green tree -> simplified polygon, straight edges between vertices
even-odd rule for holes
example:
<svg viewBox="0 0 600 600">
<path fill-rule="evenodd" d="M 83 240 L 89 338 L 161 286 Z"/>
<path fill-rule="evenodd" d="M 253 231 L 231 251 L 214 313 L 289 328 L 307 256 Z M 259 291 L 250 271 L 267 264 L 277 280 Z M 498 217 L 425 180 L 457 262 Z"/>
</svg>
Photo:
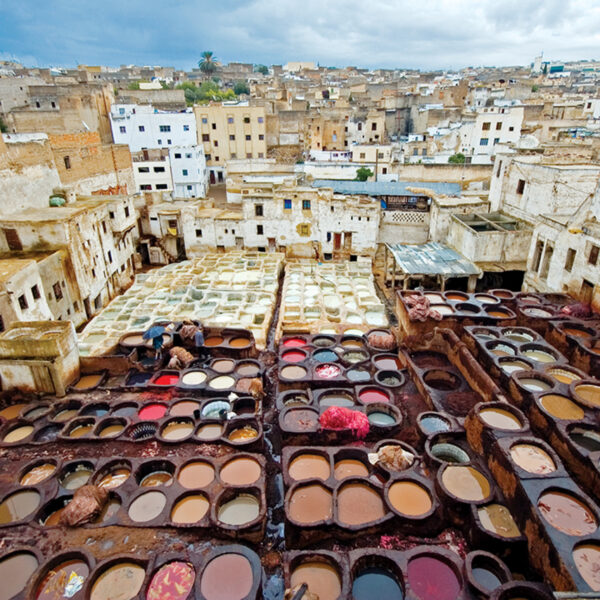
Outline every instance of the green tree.
<svg viewBox="0 0 600 600">
<path fill-rule="evenodd" d="M 193 82 L 185 82 L 177 86 L 177 89 L 183 89 L 187 104 L 192 105 L 196 103 L 207 103 L 212 100 L 216 101 L 231 100 L 236 100 L 236 95 L 232 89 L 222 90 L 219 87 L 213 80 L 203 81 L 199 87 L 195 86 Z"/>
<path fill-rule="evenodd" d="M 456 153 L 448 158 L 448 163 L 455 164 L 464 164 L 466 160 L 465 155 L 462 153 Z"/>
<path fill-rule="evenodd" d="M 138 81 L 133 81 L 129 83 L 127 87 L 128 90 L 139 90 L 140 88 L 140 82 Z"/>
<path fill-rule="evenodd" d="M 204 73 L 211 74 L 217 71 L 217 67 L 216 58 L 212 51 L 204 51 L 201 55 L 201 59 L 198 63 L 200 70 Z"/>
<path fill-rule="evenodd" d="M 531 90 L 534 93 L 539 91 L 539 85 L 535 84 L 533 84 Z"/>
<path fill-rule="evenodd" d="M 160 82 L 162 89 L 170 89 L 171 87 L 166 81 L 162 81 L 162 79 Z"/>
<path fill-rule="evenodd" d="M 373 176 L 373 172 L 371 169 L 364 167 L 359 167 L 356 172 L 356 176 L 355 180 L 358 181 L 363 181 L 363 182 L 368 180 L 368 178 Z"/>
<path fill-rule="evenodd" d="M 8 131 L 8 127 L 0 115 L 0 133 L 7 133 Z"/>
<path fill-rule="evenodd" d="M 234 86 L 233 90 L 236 95 L 246 94 L 248 95 L 250 94 L 250 90 L 246 81 L 237 81 Z"/>
<path fill-rule="evenodd" d="M 266 65 L 258 64 L 254 66 L 254 69 L 255 71 L 261 73 L 266 76 L 267 74 L 268 76 L 269 71 L 268 67 Z"/>
</svg>

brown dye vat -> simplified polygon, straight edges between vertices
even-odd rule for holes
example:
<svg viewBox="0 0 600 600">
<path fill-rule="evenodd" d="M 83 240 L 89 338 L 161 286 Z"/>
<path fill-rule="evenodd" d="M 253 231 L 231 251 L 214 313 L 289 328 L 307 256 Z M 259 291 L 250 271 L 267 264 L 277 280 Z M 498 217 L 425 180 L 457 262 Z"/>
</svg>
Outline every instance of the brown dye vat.
<svg viewBox="0 0 600 600">
<path fill-rule="evenodd" d="M 19 484 L 25 486 L 34 485 L 46 480 L 54 474 L 56 470 L 56 466 L 50 463 L 43 463 L 28 470 L 21 478 Z"/>
<path fill-rule="evenodd" d="M 35 596 L 36 600 L 59 600 L 73 596 L 69 591 L 69 583 L 74 581 L 83 583 L 88 578 L 90 571 L 88 564 L 80 559 L 73 559 L 59 564 L 48 572 L 37 588 Z"/>
<path fill-rule="evenodd" d="M 249 377 L 251 378 L 259 376 L 260 371 L 259 367 L 253 363 L 240 363 L 236 368 L 236 373 L 243 377 Z"/>
<path fill-rule="evenodd" d="M 307 525 L 330 519 L 332 517 L 333 501 L 333 496 L 331 491 L 318 484 L 314 484 L 298 487 L 294 490 L 289 499 L 289 513 L 291 518 L 295 521 L 302 524 Z"/>
<path fill-rule="evenodd" d="M 116 515 L 121 506 L 120 500 L 116 497 L 112 497 L 105 505 L 97 519 L 96 518 L 95 523 L 102 523 L 106 522 Z"/>
<path fill-rule="evenodd" d="M 200 410 L 201 404 L 197 402 L 193 401 L 181 401 L 172 405 L 169 411 L 169 416 L 192 416 L 195 410 Z"/>
<path fill-rule="evenodd" d="M 508 508 L 502 505 L 493 503 L 477 509 L 479 520 L 484 528 L 504 538 L 513 538 L 520 537 L 521 533 Z"/>
<path fill-rule="evenodd" d="M 580 500 L 568 493 L 556 491 L 550 491 L 541 495 L 538 501 L 538 509 L 546 521 L 557 530 L 572 536 L 582 536 L 595 532 L 598 526 L 596 518 L 591 510 Z"/>
<path fill-rule="evenodd" d="M 260 510 L 260 504 L 257 498 L 250 494 L 239 494 L 220 506 L 218 512 L 218 518 L 220 522 L 227 525 L 236 526 L 245 525 L 255 520 L 259 516 Z"/>
<path fill-rule="evenodd" d="M 15 443 L 23 440 L 27 438 L 34 430 L 33 426 L 25 425 L 11 430 L 5 435 L 2 441 L 5 443 Z"/>
<path fill-rule="evenodd" d="M 66 409 L 61 411 L 52 419 L 57 422 L 65 422 L 75 417 L 78 413 L 78 409 Z"/>
<path fill-rule="evenodd" d="M 178 501 L 174 506 L 171 513 L 171 521 L 178 524 L 191 524 L 202 520 L 208 512 L 210 507 L 210 503 L 204 495 L 200 494 L 189 495 Z"/>
<path fill-rule="evenodd" d="M 9 600 L 24 590 L 39 565 L 38 560 L 34 554 L 27 552 L 17 552 L 0 560 L 0 582 L 2 582 L 0 592 L 0 597 L 3 600 Z"/>
<path fill-rule="evenodd" d="M 218 373 L 228 373 L 232 372 L 235 366 L 235 362 L 233 360 L 225 359 L 219 359 L 214 361 L 211 365 L 212 370 Z"/>
<path fill-rule="evenodd" d="M 75 470 L 69 472 L 62 478 L 61 483 L 62 487 L 69 490 L 75 490 L 87 483 L 92 474 L 92 470 L 87 467 L 76 467 Z"/>
<path fill-rule="evenodd" d="M 570 327 L 563 327 L 562 330 L 566 335 L 570 335 L 575 337 L 584 338 L 584 339 L 593 337 L 590 332 L 581 329 Z"/>
<path fill-rule="evenodd" d="M 28 405 L 24 403 L 19 403 L 21 404 L 16 404 L 12 405 L 0 410 L 0 417 L 1 417 L 7 420 L 11 420 L 16 418 L 20 415 L 21 410 Z"/>
<path fill-rule="evenodd" d="M 546 374 L 550 376 L 561 383 L 568 385 L 574 381 L 577 381 L 581 379 L 581 376 L 574 372 L 563 369 L 553 368 L 546 371 Z"/>
<path fill-rule="evenodd" d="M 5 499 L 0 505 L 0 525 L 11 523 L 21 520 L 29 516 L 39 507 L 41 500 L 40 494 L 34 490 L 24 490 L 12 494 Z"/>
<path fill-rule="evenodd" d="M 334 466 L 334 476 L 336 480 L 342 480 L 349 477 L 361 476 L 368 476 L 369 472 L 368 467 L 361 461 L 354 459 L 343 459 L 336 462 Z"/>
<path fill-rule="evenodd" d="M 301 379 L 305 377 L 307 373 L 306 369 L 300 366 L 296 365 L 289 365 L 281 368 L 281 376 L 287 379 Z"/>
<path fill-rule="evenodd" d="M 45 527 L 52 526 L 56 526 L 60 524 L 60 520 L 65 508 L 64 506 L 56 510 L 47 516 L 43 523 Z"/>
<path fill-rule="evenodd" d="M 123 337 L 120 341 L 121 345 L 129 347 L 145 345 L 146 341 L 143 337 L 143 334 L 133 334 Z"/>
<path fill-rule="evenodd" d="M 145 569 L 136 563 L 128 562 L 120 562 L 112 566 L 101 574 L 93 584 L 90 596 L 90 600 L 131 600 L 136 597 L 141 589 L 145 576 Z"/>
<path fill-rule="evenodd" d="M 251 341 L 249 338 L 241 337 L 235 337 L 230 340 L 228 345 L 233 348 L 244 348 L 248 347 L 251 343 Z"/>
<path fill-rule="evenodd" d="M 250 485 L 258 481 L 261 475 L 261 466 L 257 461 L 251 458 L 243 457 L 239 457 L 228 462 L 221 468 L 220 475 L 220 479 L 225 483 L 232 485 Z"/>
<path fill-rule="evenodd" d="M 161 437 L 170 441 L 177 441 L 185 438 L 192 434 L 194 430 L 194 424 L 190 422 L 171 422 L 161 431 Z"/>
<path fill-rule="evenodd" d="M 140 487 L 152 487 L 167 486 L 171 485 L 172 481 L 172 476 L 170 472 L 164 471 L 154 471 L 144 476 L 140 483 Z"/>
<path fill-rule="evenodd" d="M 532 444 L 515 444 L 510 449 L 510 455 L 513 461 L 524 470 L 533 474 L 547 474 L 556 471 L 556 466 L 551 456 L 544 450 L 540 447 Z"/>
<path fill-rule="evenodd" d="M 567 397 L 556 394 L 548 394 L 539 398 L 539 402 L 543 409 L 555 418 L 563 420 L 578 420 L 583 419 L 585 414 L 584 410 Z"/>
<path fill-rule="evenodd" d="M 447 491 L 459 499 L 466 501 L 481 501 L 487 498 L 491 492 L 491 488 L 489 482 L 485 476 L 475 468 L 468 466 L 456 466 L 452 465 L 445 468 L 442 474 L 442 482 Z"/>
<path fill-rule="evenodd" d="M 221 345 L 224 341 L 224 338 L 220 336 L 211 336 L 206 338 L 204 342 L 204 346 L 209 347 L 213 347 Z"/>
<path fill-rule="evenodd" d="M 210 423 L 200 427 L 196 433 L 196 437 L 201 440 L 208 441 L 218 439 L 222 435 L 223 431 L 223 425 L 216 423 Z"/>
<path fill-rule="evenodd" d="M 157 491 L 150 491 L 140 495 L 129 505 L 128 514 L 132 521 L 137 522 L 147 522 L 152 520 L 160 515 L 166 504 L 166 499 L 165 495 Z"/>
<path fill-rule="evenodd" d="M 77 426 L 69 432 L 69 438 L 80 438 L 88 435 L 92 430 L 94 426 L 93 424 L 86 424 Z"/>
<path fill-rule="evenodd" d="M 236 429 L 230 432 L 228 436 L 228 440 L 235 442 L 242 442 L 252 440 L 258 438 L 258 431 L 254 428 L 248 425 Z"/>
<path fill-rule="evenodd" d="M 386 513 L 386 509 L 379 493 L 374 489 L 367 485 L 360 483 L 349 483 L 341 486 L 338 491 L 337 496 L 337 514 L 339 522 L 350 525 L 362 525 L 376 521 L 384 517 Z"/>
<path fill-rule="evenodd" d="M 508 411 L 497 408 L 484 408 L 479 411 L 479 414 L 481 420 L 491 427 L 508 430 L 520 430 L 523 426 L 518 418 Z"/>
<path fill-rule="evenodd" d="M 430 511 L 433 505 L 431 497 L 428 491 L 421 485 L 415 482 L 403 480 L 393 483 L 388 490 L 388 498 L 390 503 L 396 511 L 404 515 L 415 517 L 424 515 Z"/>
<path fill-rule="evenodd" d="M 132 472 L 127 468 L 117 468 L 113 470 L 108 473 L 96 484 L 100 487 L 107 489 L 114 489 L 122 485 L 128 479 Z"/>
<path fill-rule="evenodd" d="M 91 388 L 97 386 L 101 381 L 104 375 L 100 374 L 94 374 L 90 375 L 85 375 L 80 378 L 72 387 L 78 390 Z"/>
<path fill-rule="evenodd" d="M 577 395 L 586 403 L 591 406 L 596 407 L 600 407 L 600 386 L 592 384 L 581 384 L 575 386 L 574 390 Z"/>
<path fill-rule="evenodd" d="M 98 433 L 99 438 L 108 438 L 115 437 L 121 434 L 125 427 L 124 425 L 115 423 L 102 428 Z"/>
<path fill-rule="evenodd" d="M 254 581 L 252 566 L 246 557 L 236 553 L 226 553 L 213 558 L 203 571 L 200 581 L 200 591 L 205 600 L 241 600 L 250 594 Z"/>
<path fill-rule="evenodd" d="M 600 547 L 598 544 L 590 543 L 578 545 L 573 552 L 573 559 L 580 575 L 591 589 L 596 592 L 600 591 Z"/>
<path fill-rule="evenodd" d="M 294 480 L 299 481 L 310 479 L 319 479 L 326 480 L 330 477 L 331 473 L 330 467 L 328 459 L 320 455 L 312 454 L 300 454 L 290 462 L 288 469 L 289 474 Z"/>
<path fill-rule="evenodd" d="M 202 461 L 194 461 L 182 467 L 178 476 L 178 481 L 181 486 L 188 489 L 204 488 L 212 483 L 215 476 L 215 472 L 214 468 L 210 463 Z"/>
<path fill-rule="evenodd" d="M 340 597 L 342 589 L 342 584 L 340 575 L 337 569 L 328 563 L 319 561 L 301 563 L 291 574 L 290 583 L 292 588 L 300 585 L 306 583 L 308 587 L 308 591 L 317 596 L 321 600 L 336 600 Z"/>
<path fill-rule="evenodd" d="M 290 410 L 285 413 L 283 420 L 284 429 L 294 432 L 301 432 L 315 430 L 318 428 L 319 422 L 318 424 L 319 415 L 314 411 L 306 409 L 302 409 L 298 410 Z"/>
</svg>

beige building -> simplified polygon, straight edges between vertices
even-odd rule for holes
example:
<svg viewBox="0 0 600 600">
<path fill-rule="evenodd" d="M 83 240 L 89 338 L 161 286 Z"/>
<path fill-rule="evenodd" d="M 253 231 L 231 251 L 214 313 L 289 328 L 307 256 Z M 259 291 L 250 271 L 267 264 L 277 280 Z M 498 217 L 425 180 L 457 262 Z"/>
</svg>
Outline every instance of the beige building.
<svg viewBox="0 0 600 600">
<path fill-rule="evenodd" d="M 238 159 L 261 159 L 267 157 L 266 124 L 265 107 L 251 106 L 247 103 L 232 103 L 224 102 L 205 105 L 198 105 L 194 107 L 197 125 L 198 143 L 203 147 L 211 183 L 224 182 L 227 161 Z"/>
</svg>

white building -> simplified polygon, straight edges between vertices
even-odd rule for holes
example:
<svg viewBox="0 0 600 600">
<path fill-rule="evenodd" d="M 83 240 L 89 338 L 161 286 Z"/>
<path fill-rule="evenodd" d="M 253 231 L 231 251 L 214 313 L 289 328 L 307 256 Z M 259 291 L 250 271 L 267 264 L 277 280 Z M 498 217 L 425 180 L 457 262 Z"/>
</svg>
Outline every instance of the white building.
<svg viewBox="0 0 600 600">
<path fill-rule="evenodd" d="M 136 186 L 136 191 L 141 192 L 157 191 L 160 192 L 170 192 L 174 190 L 173 185 L 170 160 L 168 152 L 150 154 L 146 153 L 139 153 L 137 156 L 133 156 L 134 177 Z"/>
<path fill-rule="evenodd" d="M 128 144 L 131 152 L 154 148 L 167 148 L 179 146 L 193 146 L 197 144 L 196 121 L 192 108 L 181 112 L 160 111 L 148 105 L 113 104 L 110 115 L 113 139 L 116 144 Z"/>
<path fill-rule="evenodd" d="M 174 198 L 197 198 L 206 196 L 208 175 L 203 147 L 198 145 L 192 146 L 183 146 L 173 147 L 169 149 L 169 154 L 171 169 Z"/>
</svg>

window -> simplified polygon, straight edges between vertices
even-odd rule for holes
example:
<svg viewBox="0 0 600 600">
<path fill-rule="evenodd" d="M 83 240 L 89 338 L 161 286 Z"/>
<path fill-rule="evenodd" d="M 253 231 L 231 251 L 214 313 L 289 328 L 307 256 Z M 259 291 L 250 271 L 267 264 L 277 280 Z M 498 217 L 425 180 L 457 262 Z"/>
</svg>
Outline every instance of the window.
<svg viewBox="0 0 600 600">
<path fill-rule="evenodd" d="M 201 229 L 197 229 L 195 230 L 196 236 L 196 237 L 201 238 L 202 236 L 202 231 Z"/>
<path fill-rule="evenodd" d="M 358 123 L 358 131 L 362 131 L 362 123 Z"/>
<path fill-rule="evenodd" d="M 162 146 L 162 139 L 158 139 L 157 142 L 159 146 Z"/>
<path fill-rule="evenodd" d="M 215 162 L 219 162 L 219 158 L 217 155 L 215 158 Z"/>
<path fill-rule="evenodd" d="M 494 138 L 494 142 L 493 143 L 494 145 L 500 142 L 500 138 Z"/>
<path fill-rule="evenodd" d="M 514 127 L 512 126 L 510 126 L 509 129 L 510 132 L 514 131 Z"/>
<path fill-rule="evenodd" d="M 262 117 L 258 117 L 258 123 L 262 123 L 264 122 L 264 118 Z"/>
<path fill-rule="evenodd" d="M 161 167 L 154 167 L 153 170 L 156 173 L 164 173 L 165 171 L 165 167 L 159 166 Z"/>
<path fill-rule="evenodd" d="M 260 217 L 264 216 L 263 207 L 263 205 L 262 204 L 258 204 L 256 205 L 255 206 L 255 216 L 259 216 Z"/>
<path fill-rule="evenodd" d="M 26 310 L 28 308 L 28 304 L 25 295 L 20 295 L 18 298 L 18 302 L 20 307 L 22 310 Z"/>
<path fill-rule="evenodd" d="M 525 180 L 520 179 L 518 182 L 516 192 L 517 194 L 522 195 L 524 191 L 525 185 Z"/>
<path fill-rule="evenodd" d="M 156 190 L 164 190 L 168 189 L 168 185 L 166 184 L 156 184 Z"/>
<path fill-rule="evenodd" d="M 138 167 L 138 172 L 141 173 L 148 173 L 150 172 L 150 168 L 148 167 Z"/>
<path fill-rule="evenodd" d="M 230 136 L 229 134 L 229 139 L 230 141 L 234 141 L 235 139 L 235 135 L 231 134 Z"/>
<path fill-rule="evenodd" d="M 498 131 L 502 129 L 502 122 L 497 122 L 496 125 L 496 130 Z"/>
<path fill-rule="evenodd" d="M 140 184 L 140 189 L 146 191 L 150 191 L 152 188 L 151 184 L 142 184 L 141 186 Z"/>
<path fill-rule="evenodd" d="M 598 262 L 598 257 L 600 249 L 600 247 L 593 244 L 591 244 L 591 245 L 588 256 L 588 263 L 595 266 Z"/>
<path fill-rule="evenodd" d="M 237 160 L 237 153 L 231 153 L 230 156 L 230 158 L 235 160 L 236 158 Z"/>
<path fill-rule="evenodd" d="M 382 159 L 384 158 L 384 154 L 383 152 L 379 152 L 378 155 L 378 159 Z"/>
<path fill-rule="evenodd" d="M 175 219 L 171 219 L 167 221 L 167 223 L 168 227 L 172 229 L 177 229 L 177 220 Z"/>
<path fill-rule="evenodd" d="M 377 125 L 374 121 L 371 126 L 371 130 L 374 131 L 378 130 L 377 129 Z"/>
<path fill-rule="evenodd" d="M 292 200 L 290 199 L 284 199 L 284 210 L 291 210 L 292 208 Z"/>
<path fill-rule="evenodd" d="M 124 209 L 125 216 L 126 218 L 129 217 L 130 213 L 129 207 L 126 206 Z"/>
<path fill-rule="evenodd" d="M 251 135 L 246 135 L 245 137 L 246 141 L 250 141 L 251 139 Z"/>
<path fill-rule="evenodd" d="M 171 139 L 167 139 L 167 144 L 170 145 L 172 144 L 172 140 Z"/>
<path fill-rule="evenodd" d="M 103 231 L 106 235 L 107 231 L 106 222 L 103 221 L 102 224 Z"/>
<path fill-rule="evenodd" d="M 174 156 L 175 159 L 181 159 L 182 156 L 181 153 L 175 153 Z"/>
<path fill-rule="evenodd" d="M 302 203 L 302 210 L 311 210 L 311 201 L 309 200 L 303 200 Z"/>
<path fill-rule="evenodd" d="M 489 141 L 489 139 L 487 138 L 481 138 L 480 141 L 480 146 L 487 146 Z"/>
<path fill-rule="evenodd" d="M 145 126 L 140 126 L 142 125 L 138 126 L 139 133 L 140 132 L 145 132 Z"/>
<path fill-rule="evenodd" d="M 310 229 L 308 224 L 301 224 L 299 227 L 299 234 L 302 236 L 309 236 L 310 234 Z"/>
<path fill-rule="evenodd" d="M 252 157 L 252 153 L 246 153 L 246 157 L 247 159 L 251 159 Z"/>
<path fill-rule="evenodd" d="M 215 147 L 218 147 L 218 140 L 214 140 L 213 143 Z"/>
<path fill-rule="evenodd" d="M 73 306 L 73 311 L 75 312 L 79 312 L 79 309 L 77 301 L 74 301 Z"/>
<path fill-rule="evenodd" d="M 40 103 L 39 101 L 35 101 L 37 102 L 35 103 L 37 108 L 40 108 Z"/>
<path fill-rule="evenodd" d="M 65 156 L 63 160 L 64 160 L 64 164 L 66 169 L 71 169 L 71 163 L 70 158 L 69 156 Z"/>
<path fill-rule="evenodd" d="M 538 272 L 541 260 L 544 244 L 542 240 L 538 240 L 536 243 L 533 260 L 532 265 L 532 270 L 537 273 Z"/>
<path fill-rule="evenodd" d="M 497 179 L 500 175 L 502 165 L 502 161 L 499 161 L 496 173 L 496 174 Z"/>
<path fill-rule="evenodd" d="M 360 154 L 360 158 L 363 159 L 365 159 L 366 155 L 364 152 L 361 152 Z"/>
<path fill-rule="evenodd" d="M 229 124 L 233 124 L 234 122 L 234 118 L 232 117 L 228 117 L 227 119 L 227 123 Z"/>
<path fill-rule="evenodd" d="M 119 130 L 121 134 L 125 134 L 126 132 L 126 126 L 121 126 L 120 125 Z"/>
<path fill-rule="evenodd" d="M 211 125 L 213 130 L 216 130 L 216 125 L 215 123 L 211 123 L 213 124 Z"/>
<path fill-rule="evenodd" d="M 260 152 L 258 154 L 258 158 L 260 159 L 264 158 L 264 153 Z"/>
<path fill-rule="evenodd" d="M 210 139 L 209 134 L 202 134 L 202 141 L 205 142 L 210 142 Z"/>
<path fill-rule="evenodd" d="M 244 116 L 244 123 L 250 123 L 250 117 L 246 116 L 245 118 Z"/>
<path fill-rule="evenodd" d="M 182 171 L 182 175 L 185 176 L 189 175 L 188 174 L 188 169 L 183 169 Z"/>
<path fill-rule="evenodd" d="M 484 122 L 482 125 L 482 130 L 484 130 L 485 131 L 490 130 L 491 123 L 489 122 Z"/>
<path fill-rule="evenodd" d="M 259 134 L 258 138 L 261 142 L 262 141 L 264 140 L 264 136 L 263 134 Z"/>
<path fill-rule="evenodd" d="M 171 130 L 171 129 L 170 125 L 160 125 L 159 127 L 159 131 L 162 132 L 170 132 Z"/>
<path fill-rule="evenodd" d="M 190 153 L 186 153 L 185 156 L 186 159 L 190 159 L 192 158 L 192 154 Z"/>
<path fill-rule="evenodd" d="M 109 263 L 112 263 L 112 254 L 110 250 L 108 252 L 108 257 Z"/>
<path fill-rule="evenodd" d="M 263 235 L 263 225 L 257 225 L 257 235 Z"/>
<path fill-rule="evenodd" d="M 55 298 L 57 301 L 62 299 L 63 295 L 61 287 L 59 283 L 60 282 L 55 282 L 52 287 Z"/>
<path fill-rule="evenodd" d="M 570 248 L 567 250 L 567 254 L 564 269 L 569 272 L 571 272 L 574 262 L 576 255 L 576 250 Z"/>
<path fill-rule="evenodd" d="M 189 191 L 193 190 L 192 189 L 192 185 L 187 185 L 186 188 Z"/>
<path fill-rule="evenodd" d="M 203 125 L 208 123 L 208 121 L 207 117 L 202 117 L 201 121 Z"/>
<path fill-rule="evenodd" d="M 40 294 L 39 289 L 37 284 L 31 288 L 32 297 L 35 299 L 39 299 L 40 298 Z"/>
<path fill-rule="evenodd" d="M 326 236 L 326 240 L 327 242 L 331 242 L 332 237 L 332 233 L 331 232 L 327 232 Z"/>
<path fill-rule="evenodd" d="M 183 125 L 183 131 L 188 131 L 190 130 L 189 125 Z"/>
<path fill-rule="evenodd" d="M 16 229 L 3 229 L 3 230 L 9 249 L 15 251 L 19 251 L 23 249 L 18 233 Z"/>
</svg>

